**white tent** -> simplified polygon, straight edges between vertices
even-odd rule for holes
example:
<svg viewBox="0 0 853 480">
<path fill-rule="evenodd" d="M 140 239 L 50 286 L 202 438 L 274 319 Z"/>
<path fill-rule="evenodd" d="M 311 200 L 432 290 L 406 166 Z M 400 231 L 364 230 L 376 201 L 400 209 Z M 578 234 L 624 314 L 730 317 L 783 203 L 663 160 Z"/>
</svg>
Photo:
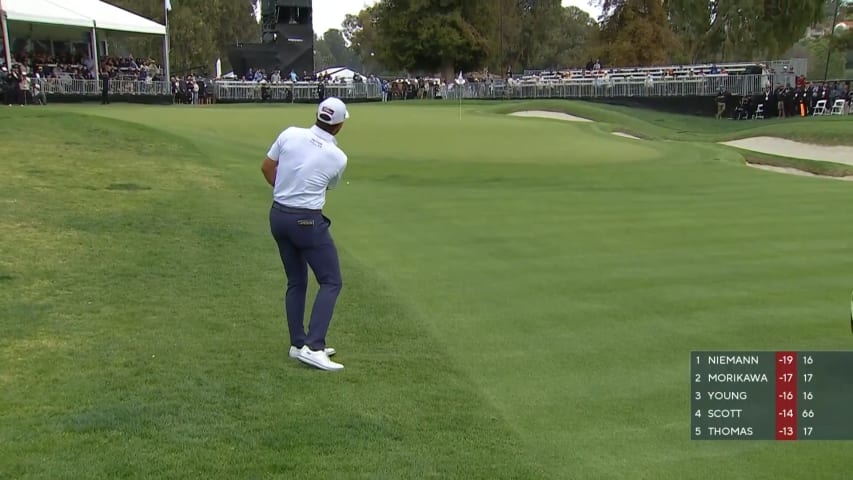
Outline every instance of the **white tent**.
<svg viewBox="0 0 853 480">
<path fill-rule="evenodd" d="M 145 34 L 166 35 L 166 28 L 162 25 L 122 9 L 98 0 L 1 0 L 2 6 L 7 20 L 31 23 L 42 23 L 92 28 L 115 31 L 122 31 Z"/>
<path fill-rule="evenodd" d="M 97 29 L 156 35 L 166 35 L 166 29 L 163 25 L 99 0 L 47 0 L 79 14 L 92 19 Z"/>
<path fill-rule="evenodd" d="M 4 34 L 3 43 L 6 53 L 6 62 L 10 63 L 8 31 L 8 22 L 18 22 L 30 24 L 59 26 L 67 28 L 81 28 L 90 33 L 93 52 L 97 54 L 96 45 L 97 31 L 116 31 L 166 36 L 167 30 L 165 26 L 99 0 L 0 0 L 2 28 Z"/>
<path fill-rule="evenodd" d="M 60 6 L 48 0 L 2 0 L 2 7 L 6 20 L 33 23 L 43 23 L 55 25 L 60 25 L 93 28 L 93 20 L 86 16 Z"/>
<path fill-rule="evenodd" d="M 330 77 L 336 80 L 339 79 L 352 80 L 357 73 L 354 71 L 346 67 L 330 67 L 316 73 L 319 75 L 332 76 Z"/>
</svg>

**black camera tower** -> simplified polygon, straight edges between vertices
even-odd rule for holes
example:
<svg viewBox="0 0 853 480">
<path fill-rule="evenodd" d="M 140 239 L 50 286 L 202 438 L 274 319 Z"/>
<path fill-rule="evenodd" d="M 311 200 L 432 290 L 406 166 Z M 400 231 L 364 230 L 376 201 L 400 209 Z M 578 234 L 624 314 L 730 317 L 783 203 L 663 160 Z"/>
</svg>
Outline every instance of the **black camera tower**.
<svg viewBox="0 0 853 480">
<path fill-rule="evenodd" d="M 289 75 L 292 70 L 301 78 L 306 71 L 311 76 L 314 71 L 314 40 L 312 0 L 261 0 L 262 44 L 239 44 L 229 51 L 229 59 L 236 75 L 243 77 L 249 69 L 264 69 L 268 76 L 274 70 L 281 70 L 282 79 L 289 79 Z"/>
</svg>

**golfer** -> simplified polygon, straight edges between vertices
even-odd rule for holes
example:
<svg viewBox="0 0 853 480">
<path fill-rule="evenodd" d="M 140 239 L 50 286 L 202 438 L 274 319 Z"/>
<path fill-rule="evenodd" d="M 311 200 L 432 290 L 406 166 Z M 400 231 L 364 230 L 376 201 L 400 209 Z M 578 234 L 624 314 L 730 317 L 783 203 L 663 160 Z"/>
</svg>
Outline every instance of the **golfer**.
<svg viewBox="0 0 853 480">
<path fill-rule="evenodd" d="M 316 124 L 309 128 L 291 127 L 283 131 L 272 145 L 263 162 L 261 169 L 267 181 L 273 188 L 273 202 L 270 212 L 270 226 L 272 235 L 276 241 L 287 279 L 285 307 L 290 337 L 290 357 L 317 368 L 330 371 L 342 370 L 344 366 L 328 359 L 336 350 L 326 347 L 326 337 L 342 282 L 337 251 L 329 230 L 331 222 L 323 213 L 326 191 L 335 187 L 340 181 L 347 164 L 347 157 L 337 145 L 336 137 L 349 115 L 345 105 L 339 98 L 331 97 L 321 102 L 318 108 Z M 312 310 L 307 335 L 304 326 L 304 319 L 308 279 L 308 266 L 310 266 L 320 286 Z"/>
</svg>

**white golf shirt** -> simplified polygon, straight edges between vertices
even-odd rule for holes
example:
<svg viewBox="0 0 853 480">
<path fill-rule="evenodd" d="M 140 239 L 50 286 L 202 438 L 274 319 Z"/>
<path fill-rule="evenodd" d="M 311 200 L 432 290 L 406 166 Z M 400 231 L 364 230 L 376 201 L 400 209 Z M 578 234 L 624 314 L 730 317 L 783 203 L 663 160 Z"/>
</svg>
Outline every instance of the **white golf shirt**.
<svg viewBox="0 0 853 480">
<path fill-rule="evenodd" d="M 287 207 L 320 210 L 324 207 L 326 191 L 335 187 L 341 179 L 347 164 L 347 156 L 337 145 L 335 137 L 316 126 L 306 128 L 291 127 L 283 131 L 267 153 L 267 157 L 278 162 L 273 193 L 274 201 Z"/>
</svg>

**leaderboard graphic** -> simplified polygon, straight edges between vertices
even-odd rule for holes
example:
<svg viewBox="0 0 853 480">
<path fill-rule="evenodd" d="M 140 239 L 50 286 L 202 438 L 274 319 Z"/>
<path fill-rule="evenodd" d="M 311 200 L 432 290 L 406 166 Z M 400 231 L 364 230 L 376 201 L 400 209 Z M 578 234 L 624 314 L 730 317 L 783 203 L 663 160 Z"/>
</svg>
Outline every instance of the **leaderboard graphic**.
<svg viewBox="0 0 853 480">
<path fill-rule="evenodd" d="M 691 351 L 690 389 L 691 393 L 691 440 L 853 440 L 853 352 L 818 351 L 786 352 L 764 351 Z"/>
</svg>

